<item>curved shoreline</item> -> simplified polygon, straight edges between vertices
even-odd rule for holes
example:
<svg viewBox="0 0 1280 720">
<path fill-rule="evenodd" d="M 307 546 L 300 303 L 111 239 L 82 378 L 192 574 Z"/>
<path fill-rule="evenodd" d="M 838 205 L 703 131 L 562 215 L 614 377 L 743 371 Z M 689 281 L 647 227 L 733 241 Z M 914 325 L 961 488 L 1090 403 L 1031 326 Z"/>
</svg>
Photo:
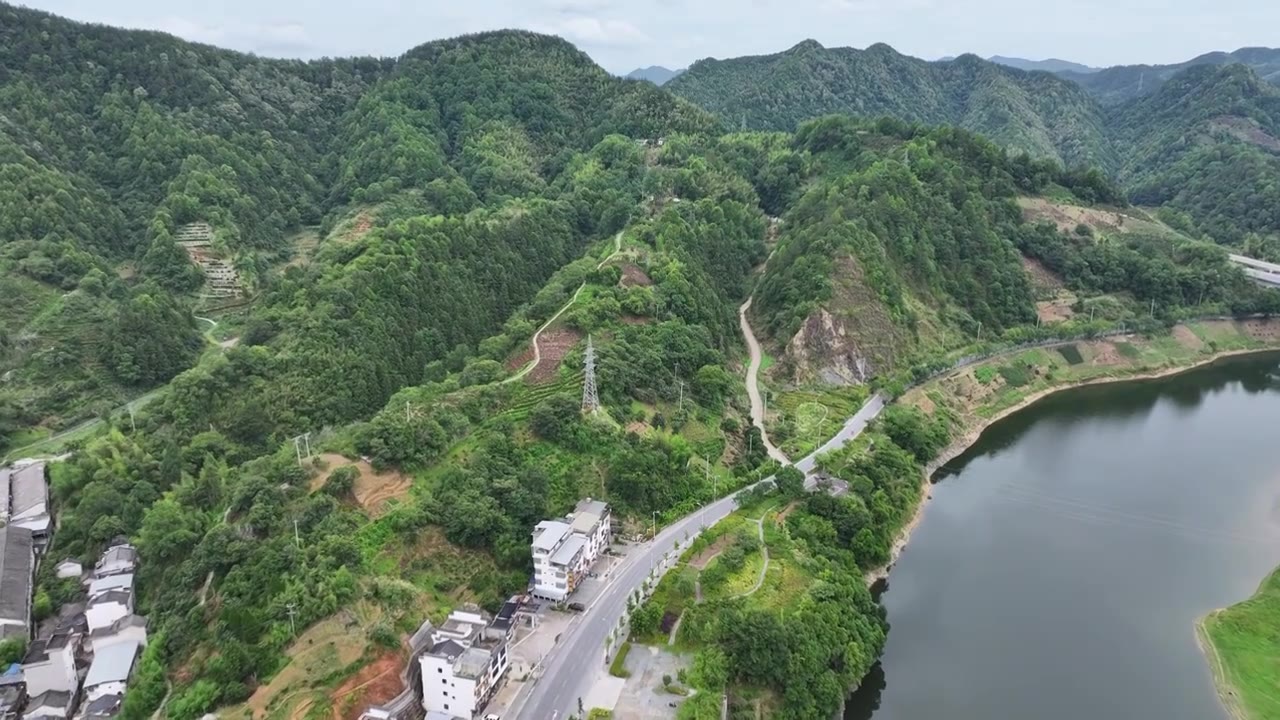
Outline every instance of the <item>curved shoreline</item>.
<svg viewBox="0 0 1280 720">
<path fill-rule="evenodd" d="M 1000 411 L 969 428 L 925 467 L 922 473 L 921 492 L 916 508 L 910 520 L 900 528 L 890 551 L 890 559 L 886 564 L 868 571 L 865 575 L 868 586 L 885 580 L 910 540 L 911 535 L 923 519 L 926 507 L 932 496 L 933 477 L 942 467 L 971 448 L 992 425 L 1054 394 L 1084 387 L 1126 382 L 1143 382 L 1171 377 L 1193 371 L 1233 357 L 1280 352 L 1279 347 L 1263 347 L 1217 353 L 1191 364 L 1164 368 L 1122 376 L 1105 376 L 1069 383 L 1035 392 L 1013 405 Z M 971 367 L 966 366 L 932 381 L 939 382 Z"/>
</svg>

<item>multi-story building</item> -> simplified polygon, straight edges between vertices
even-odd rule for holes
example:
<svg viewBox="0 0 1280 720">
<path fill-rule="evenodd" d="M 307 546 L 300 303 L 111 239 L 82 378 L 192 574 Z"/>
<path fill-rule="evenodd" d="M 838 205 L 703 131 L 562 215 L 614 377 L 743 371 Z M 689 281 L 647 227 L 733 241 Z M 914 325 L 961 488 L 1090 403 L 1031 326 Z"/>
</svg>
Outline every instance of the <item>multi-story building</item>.
<svg viewBox="0 0 1280 720">
<path fill-rule="evenodd" d="M 573 593 L 590 568 L 611 543 L 611 513 L 608 504 L 588 498 L 579 503 L 564 521 L 554 520 L 543 521 L 536 526 L 531 545 L 534 567 L 533 595 L 555 601 L 562 601 Z"/>
<path fill-rule="evenodd" d="M 488 617 L 476 608 L 454 611 L 443 624 L 432 632 L 432 646 L 419 656 L 424 710 L 428 713 L 438 713 L 447 717 L 471 720 L 481 712 L 496 692 L 500 681 L 509 667 L 508 647 L 510 626 L 491 623 Z"/>
</svg>

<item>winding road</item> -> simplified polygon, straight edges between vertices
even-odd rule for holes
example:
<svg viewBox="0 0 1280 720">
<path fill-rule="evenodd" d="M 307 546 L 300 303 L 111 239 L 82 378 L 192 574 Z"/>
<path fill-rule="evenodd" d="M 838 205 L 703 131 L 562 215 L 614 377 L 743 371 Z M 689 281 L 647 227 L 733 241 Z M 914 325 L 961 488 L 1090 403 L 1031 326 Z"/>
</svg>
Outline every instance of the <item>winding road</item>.
<svg viewBox="0 0 1280 720">
<path fill-rule="evenodd" d="M 675 521 L 663 529 L 648 543 L 633 546 L 612 571 L 612 578 L 586 610 L 576 617 L 535 671 L 536 677 L 531 690 L 521 692 L 512 705 L 507 717 L 533 720 L 564 720 L 574 713 L 608 660 L 605 649 L 611 633 L 622 621 L 629 598 L 649 580 L 665 574 L 667 560 L 689 540 L 729 515 L 737 508 L 736 493 L 720 499 Z M 842 447 L 860 434 L 885 406 L 885 398 L 876 393 L 851 417 L 834 437 L 794 465 L 810 475 L 820 454 Z M 753 424 L 763 432 L 763 407 L 757 385 L 762 352 L 746 319 L 751 300 L 740 307 L 740 324 L 751 354 L 747 378 L 748 391 L 751 398 Z M 771 456 L 787 465 L 786 456 L 765 442 Z M 806 488 L 816 487 L 817 478 L 806 477 Z M 773 482 L 772 475 L 751 487 Z"/>
<path fill-rule="evenodd" d="M 749 363 L 747 371 L 746 386 L 750 402 L 750 414 L 753 424 L 759 431 L 769 457 L 782 464 L 787 464 L 791 461 L 782 451 L 770 442 L 765 425 L 765 410 L 758 384 L 758 378 L 762 361 L 762 351 L 746 316 L 753 301 L 752 296 L 739 309 L 740 329 L 749 349 Z"/>
</svg>

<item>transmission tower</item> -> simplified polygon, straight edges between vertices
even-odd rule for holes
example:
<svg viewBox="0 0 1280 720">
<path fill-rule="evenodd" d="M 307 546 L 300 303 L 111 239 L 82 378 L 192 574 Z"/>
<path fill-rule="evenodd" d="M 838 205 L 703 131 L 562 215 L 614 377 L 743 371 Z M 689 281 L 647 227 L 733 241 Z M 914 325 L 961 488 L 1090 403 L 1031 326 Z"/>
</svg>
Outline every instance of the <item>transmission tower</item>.
<svg viewBox="0 0 1280 720">
<path fill-rule="evenodd" d="M 595 372 L 595 355 L 592 340 L 589 335 L 584 357 L 584 379 L 582 403 L 582 411 L 594 414 L 599 408 L 599 402 Z"/>
</svg>

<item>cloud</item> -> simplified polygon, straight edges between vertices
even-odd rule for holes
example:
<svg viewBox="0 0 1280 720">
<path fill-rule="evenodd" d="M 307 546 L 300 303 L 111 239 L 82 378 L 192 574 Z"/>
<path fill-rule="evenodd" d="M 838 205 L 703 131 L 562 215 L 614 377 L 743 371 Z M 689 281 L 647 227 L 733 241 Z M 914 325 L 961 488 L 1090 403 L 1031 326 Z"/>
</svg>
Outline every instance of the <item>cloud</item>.
<svg viewBox="0 0 1280 720">
<path fill-rule="evenodd" d="M 563 13 L 575 13 L 579 14 L 598 11 L 609 8 L 613 5 L 613 0 L 546 0 L 545 4 L 553 10 Z"/>
<path fill-rule="evenodd" d="M 541 31 L 560 35 L 573 42 L 602 47 L 630 47 L 650 42 L 649 36 L 633 24 L 624 20 L 606 19 L 584 16 L 572 16 L 548 25 L 537 28 Z"/>
<path fill-rule="evenodd" d="M 179 16 L 167 16 L 148 24 L 157 29 L 191 41 L 215 45 L 272 56 L 307 57 L 317 55 L 316 47 L 305 26 L 298 22 L 286 21 L 250 23 L 240 22 L 220 23 L 203 23 Z M 136 27 L 149 25 L 142 23 L 124 23 L 130 26 Z"/>
</svg>

